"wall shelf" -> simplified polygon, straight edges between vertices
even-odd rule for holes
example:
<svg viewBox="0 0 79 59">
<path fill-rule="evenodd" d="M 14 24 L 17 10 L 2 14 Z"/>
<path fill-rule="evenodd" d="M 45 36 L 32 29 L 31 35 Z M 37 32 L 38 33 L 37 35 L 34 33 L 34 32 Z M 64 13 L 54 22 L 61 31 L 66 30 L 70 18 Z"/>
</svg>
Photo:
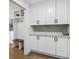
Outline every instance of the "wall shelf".
<svg viewBox="0 0 79 59">
<path fill-rule="evenodd" d="M 69 24 L 38 24 L 36 25 L 30 25 L 33 26 L 50 26 L 55 25 L 53 26 L 58 25 L 71 25 Z"/>
</svg>

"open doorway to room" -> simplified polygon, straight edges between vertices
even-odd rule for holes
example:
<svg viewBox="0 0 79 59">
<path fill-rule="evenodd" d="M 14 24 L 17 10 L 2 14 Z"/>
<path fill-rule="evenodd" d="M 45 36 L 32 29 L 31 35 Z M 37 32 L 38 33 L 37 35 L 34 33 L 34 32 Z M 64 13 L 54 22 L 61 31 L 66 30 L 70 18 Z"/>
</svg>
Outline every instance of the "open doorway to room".
<svg viewBox="0 0 79 59">
<path fill-rule="evenodd" d="M 10 50 L 12 50 L 12 52 L 13 54 L 13 49 L 17 49 L 16 48 L 19 50 L 23 50 L 24 46 L 24 40 L 23 31 L 23 27 L 24 13 L 24 8 L 17 4 L 11 0 L 9 2 L 9 38 Z M 11 57 L 11 59 L 12 59 L 12 58 Z M 10 53 L 11 53 L 11 52 L 10 52 Z"/>
</svg>

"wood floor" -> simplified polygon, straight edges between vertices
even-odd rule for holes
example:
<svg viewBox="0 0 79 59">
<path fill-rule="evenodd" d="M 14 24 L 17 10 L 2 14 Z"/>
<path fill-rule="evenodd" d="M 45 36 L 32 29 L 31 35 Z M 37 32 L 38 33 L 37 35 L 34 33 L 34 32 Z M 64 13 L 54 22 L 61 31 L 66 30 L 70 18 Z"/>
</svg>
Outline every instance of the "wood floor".
<svg viewBox="0 0 79 59">
<path fill-rule="evenodd" d="M 43 55 L 35 53 L 31 53 L 27 55 L 24 55 L 23 50 L 19 50 L 18 48 L 10 48 L 9 51 L 9 59 L 58 59 L 56 58 L 55 58 Z"/>
</svg>

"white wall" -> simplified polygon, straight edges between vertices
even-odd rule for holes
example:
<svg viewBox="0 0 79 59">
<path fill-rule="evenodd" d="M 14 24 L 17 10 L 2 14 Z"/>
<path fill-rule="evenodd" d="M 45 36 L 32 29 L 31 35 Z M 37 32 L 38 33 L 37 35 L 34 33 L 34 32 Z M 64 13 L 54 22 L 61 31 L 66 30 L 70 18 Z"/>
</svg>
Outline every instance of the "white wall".
<svg viewBox="0 0 79 59">
<path fill-rule="evenodd" d="M 12 42 L 13 38 L 13 31 L 9 31 L 9 43 L 12 44 L 13 44 L 13 40 Z"/>
</svg>

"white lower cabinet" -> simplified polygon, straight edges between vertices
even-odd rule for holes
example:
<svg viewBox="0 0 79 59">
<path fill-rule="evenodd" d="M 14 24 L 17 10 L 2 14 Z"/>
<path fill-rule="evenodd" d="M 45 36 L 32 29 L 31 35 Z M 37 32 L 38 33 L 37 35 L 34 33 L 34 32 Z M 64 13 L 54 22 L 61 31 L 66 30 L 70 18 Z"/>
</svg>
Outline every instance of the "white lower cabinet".
<svg viewBox="0 0 79 59">
<path fill-rule="evenodd" d="M 68 57 L 68 53 L 67 55 L 68 51 L 68 41 L 67 43 L 68 39 L 66 38 L 58 37 L 56 41 L 56 55 L 66 57 Z"/>
<path fill-rule="evenodd" d="M 46 39 L 44 37 L 40 36 L 36 35 L 38 36 L 31 36 L 30 39 L 30 49 L 35 50 L 42 52 L 46 52 Z"/>
<path fill-rule="evenodd" d="M 55 54 L 55 46 L 54 37 L 45 37 L 47 42 L 46 46 L 47 45 L 46 47 L 47 51 L 47 53 L 54 54 Z"/>
<path fill-rule="evenodd" d="M 30 39 L 30 49 L 34 50 L 38 50 L 38 43 L 37 36 L 31 36 Z"/>
<path fill-rule="evenodd" d="M 46 52 L 46 38 L 42 36 L 39 36 L 38 40 L 37 38 L 38 42 L 38 51 L 42 52 Z"/>
<path fill-rule="evenodd" d="M 70 57 L 70 40 L 68 38 L 68 57 Z"/>
<path fill-rule="evenodd" d="M 69 43 L 69 38 L 63 37 L 52 37 L 44 36 L 40 36 L 36 35 L 38 36 L 31 36 L 30 39 L 30 49 L 40 51 L 41 52 L 45 52 L 46 53 L 55 55 L 63 57 L 69 57 L 69 47 L 70 41 Z"/>
</svg>

